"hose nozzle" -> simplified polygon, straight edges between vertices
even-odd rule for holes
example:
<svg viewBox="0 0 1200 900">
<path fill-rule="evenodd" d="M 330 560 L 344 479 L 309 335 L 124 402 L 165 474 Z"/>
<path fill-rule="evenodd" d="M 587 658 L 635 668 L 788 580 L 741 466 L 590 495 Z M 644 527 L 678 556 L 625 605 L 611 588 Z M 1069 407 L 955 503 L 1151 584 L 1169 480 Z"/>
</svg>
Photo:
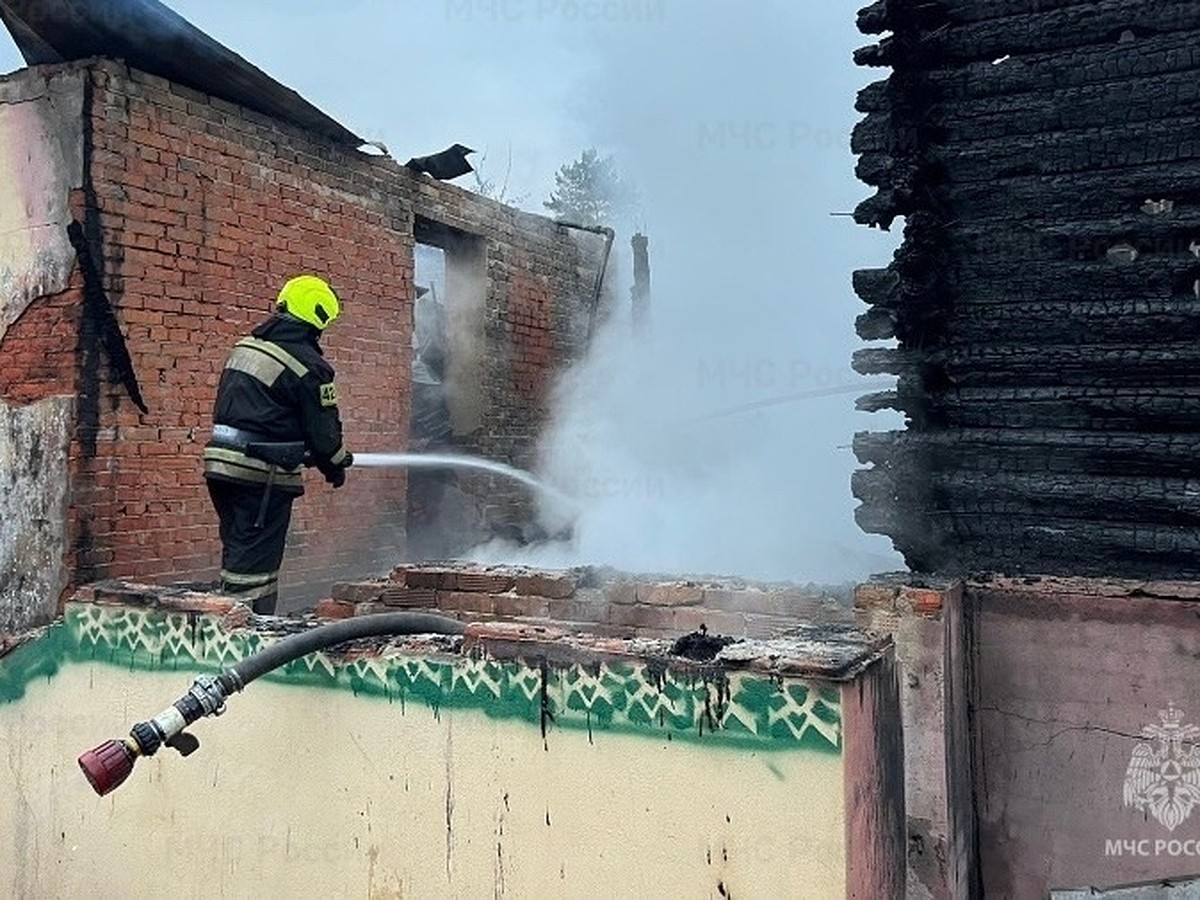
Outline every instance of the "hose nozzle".
<svg viewBox="0 0 1200 900">
<path fill-rule="evenodd" d="M 138 756 L 152 756 L 163 746 L 171 747 L 186 757 L 199 747 L 198 739 L 183 730 L 190 724 L 205 715 L 220 715 L 225 711 L 224 701 L 228 691 L 226 682 L 236 689 L 241 683 L 234 674 L 221 677 L 199 676 L 188 693 L 153 719 L 135 724 L 126 740 L 110 740 L 78 757 L 80 767 L 96 792 L 102 797 L 126 781 Z"/>
<path fill-rule="evenodd" d="M 137 754 L 127 741 L 119 740 L 110 740 L 80 755 L 78 759 L 78 764 L 94 790 L 100 796 L 104 796 L 122 784 L 132 771 Z"/>
</svg>

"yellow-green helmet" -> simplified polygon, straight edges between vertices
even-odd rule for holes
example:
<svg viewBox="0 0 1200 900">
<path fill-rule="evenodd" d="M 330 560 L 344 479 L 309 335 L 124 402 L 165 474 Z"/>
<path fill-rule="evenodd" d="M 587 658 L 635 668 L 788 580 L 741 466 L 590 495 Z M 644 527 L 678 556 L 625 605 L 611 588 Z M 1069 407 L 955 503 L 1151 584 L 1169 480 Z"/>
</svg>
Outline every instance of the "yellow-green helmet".
<svg viewBox="0 0 1200 900">
<path fill-rule="evenodd" d="M 340 311 L 340 301 L 326 281 L 313 275 L 299 275 L 287 281 L 279 293 L 277 302 L 279 309 L 313 326 L 319 330 L 323 330 L 339 317 Z"/>
</svg>

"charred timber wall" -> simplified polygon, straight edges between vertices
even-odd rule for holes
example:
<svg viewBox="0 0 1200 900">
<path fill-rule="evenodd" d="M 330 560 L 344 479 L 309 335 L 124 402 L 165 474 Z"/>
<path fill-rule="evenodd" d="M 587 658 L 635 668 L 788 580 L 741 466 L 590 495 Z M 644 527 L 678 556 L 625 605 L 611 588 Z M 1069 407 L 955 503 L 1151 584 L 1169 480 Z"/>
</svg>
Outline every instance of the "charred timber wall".
<svg viewBox="0 0 1200 900">
<path fill-rule="evenodd" d="M 857 371 L 898 375 L 896 390 L 861 398 L 862 410 L 899 409 L 908 418 L 906 431 L 859 434 L 854 448 L 863 468 L 853 478 L 860 526 L 890 536 L 915 571 L 973 570 L 1184 577 L 1200 577 L 1200 121 L 1200 3 L 1195 0 L 880 0 L 859 12 L 860 31 L 889 35 L 855 55 L 860 65 L 892 68 L 891 75 L 861 90 L 856 107 L 866 115 L 852 135 L 860 179 L 879 190 L 856 209 L 857 222 L 884 228 L 903 216 L 904 240 L 888 268 L 855 272 L 855 290 L 870 308 L 857 320 L 858 335 L 869 341 L 894 339 L 894 345 L 858 351 Z"/>
</svg>

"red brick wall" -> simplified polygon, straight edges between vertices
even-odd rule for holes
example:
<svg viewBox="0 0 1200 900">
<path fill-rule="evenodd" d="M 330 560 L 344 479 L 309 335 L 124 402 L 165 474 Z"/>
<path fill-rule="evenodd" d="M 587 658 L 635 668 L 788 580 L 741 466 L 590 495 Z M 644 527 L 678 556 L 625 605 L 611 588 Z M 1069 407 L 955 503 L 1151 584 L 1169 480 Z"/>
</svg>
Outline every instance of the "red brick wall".
<svg viewBox="0 0 1200 900">
<path fill-rule="evenodd" d="M 94 70 L 90 172 L 107 288 L 117 311 L 149 411 L 143 416 L 112 386 L 93 460 L 82 460 L 75 493 L 81 565 L 93 562 L 93 576 L 130 575 L 186 579 L 211 578 L 220 560 L 215 518 L 203 485 L 200 456 L 208 431 L 215 390 L 229 347 L 269 313 L 281 283 L 293 274 L 309 270 L 328 278 L 345 302 L 345 316 L 322 341 L 337 372 L 343 421 L 351 446 L 403 445 L 407 413 L 412 258 L 408 212 L 378 191 L 369 160 L 304 139 L 259 116 L 153 77 L 107 65 Z M 387 473 L 357 473 L 336 493 L 313 471 L 305 483 L 309 493 L 296 505 L 283 581 L 296 592 L 384 553 L 393 555 L 403 529 L 404 479 Z"/>
<path fill-rule="evenodd" d="M 599 235 L 577 232 L 528 214 L 517 220 L 525 227 L 513 235 L 508 245 L 489 242 L 488 268 L 494 285 L 487 312 L 487 329 L 498 338 L 488 343 L 485 380 L 485 409 L 483 424 L 472 449 L 482 455 L 526 469 L 535 469 L 537 441 L 540 429 L 550 413 L 550 392 L 565 361 L 575 357 L 584 348 L 603 241 Z M 521 523 L 531 510 L 530 492 L 508 481 L 474 476 L 459 481 L 478 495 L 485 520 L 495 525 Z M 607 308 L 614 300 L 606 284 L 601 306 Z"/>
<path fill-rule="evenodd" d="M 474 235 L 482 240 L 487 277 L 482 424 L 470 448 L 501 461 L 529 465 L 554 371 L 583 346 L 579 312 L 587 307 L 594 275 L 566 228 L 405 170 L 394 162 L 333 145 L 291 126 L 110 61 L 88 63 L 90 99 L 85 106 L 85 180 L 77 206 L 149 411 L 142 415 L 114 380 L 96 339 L 79 329 L 79 273 L 66 294 L 36 300 L 5 340 L 6 367 L 0 391 L 10 402 L 25 403 L 53 393 L 75 393 L 80 412 L 72 452 L 70 569 L 75 583 L 110 577 L 145 577 L 160 581 L 212 579 L 220 562 L 216 520 L 203 485 L 201 460 L 219 375 L 230 346 L 269 313 L 280 284 L 294 273 L 311 270 L 328 278 L 344 300 L 344 317 L 322 341 L 337 374 L 348 445 L 358 451 L 401 450 L 407 445 L 414 213 Z M 286 598 L 310 600 L 325 594 L 333 580 L 384 571 L 402 554 L 405 498 L 404 474 L 361 469 L 336 493 L 313 471 L 295 511 L 283 576 Z"/>
<path fill-rule="evenodd" d="M 41 299 L 25 311 L 0 337 L 0 399 L 12 405 L 27 404 L 53 395 L 74 394 L 75 387 L 79 316 L 82 300 L 82 280 L 76 272 L 67 290 Z"/>
<path fill-rule="evenodd" d="M 553 303 L 548 286 L 536 283 L 524 273 L 515 273 L 510 288 L 511 296 L 508 320 L 511 324 L 512 361 L 511 366 L 511 380 L 513 392 L 530 406 L 535 408 L 544 406 L 547 400 L 548 376 L 552 374 L 555 352 L 552 315 Z"/>
</svg>

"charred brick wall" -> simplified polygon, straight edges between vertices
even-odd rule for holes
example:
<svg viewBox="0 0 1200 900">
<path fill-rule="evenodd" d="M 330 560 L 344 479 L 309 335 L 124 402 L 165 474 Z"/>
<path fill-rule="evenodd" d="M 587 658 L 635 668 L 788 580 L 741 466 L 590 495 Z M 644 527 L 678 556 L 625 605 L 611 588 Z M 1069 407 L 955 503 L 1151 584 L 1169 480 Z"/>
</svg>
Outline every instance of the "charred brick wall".
<svg viewBox="0 0 1200 900">
<path fill-rule="evenodd" d="M 201 581 L 213 577 L 220 558 L 215 519 L 204 487 L 200 461 L 218 378 L 230 346 L 269 313 L 282 280 L 302 270 L 324 274 L 344 298 L 344 316 L 322 343 L 337 372 L 344 425 L 351 450 L 400 451 L 407 445 L 413 288 L 413 228 L 418 215 L 477 237 L 486 261 L 485 337 L 482 351 L 483 411 L 473 446 L 504 462 L 526 463 L 546 410 L 545 395 L 553 370 L 582 348 L 581 318 L 594 277 L 572 235 L 558 225 L 408 171 L 386 157 L 369 156 L 232 104 L 107 60 L 59 68 L 82 77 L 83 184 L 73 185 L 71 219 L 80 222 L 112 333 L 88 317 L 81 271 L 73 273 L 68 289 L 34 299 L 3 339 L 5 401 L 19 405 L 66 394 L 74 398 L 68 563 L 72 584 L 109 576 Z M 405 477 L 400 473 L 364 469 L 336 493 L 315 476 L 295 510 L 284 571 L 285 597 L 310 599 L 327 594 L 332 580 L 368 573 L 379 559 L 394 560 L 404 541 Z M 121 349 L 148 411 L 138 409 L 114 365 L 113 348 Z M 53 78 L 48 69 L 26 69 L 9 79 Z M 527 313 L 531 289 L 538 299 L 536 320 Z M 517 370 L 530 392 L 512 390 Z"/>
<path fill-rule="evenodd" d="M 856 209 L 858 222 L 886 228 L 903 216 L 904 240 L 888 268 L 855 272 L 855 290 L 870 307 L 857 321 L 861 338 L 894 341 L 894 346 L 859 350 L 854 361 L 859 372 L 897 374 L 897 389 L 862 398 L 860 409 L 898 409 L 908 418 L 906 431 L 857 435 L 854 449 L 864 468 L 853 479 L 863 529 L 888 535 L 917 571 L 1031 571 L 1177 577 L 1200 576 L 1200 373 L 1196 351 L 1200 328 L 1200 5 L 1196 0 L 879 0 L 858 15 L 863 33 L 890 35 L 856 54 L 860 65 L 890 67 L 890 76 L 863 89 L 856 105 L 865 115 L 853 134 L 859 177 L 879 190 Z"/>
</svg>

